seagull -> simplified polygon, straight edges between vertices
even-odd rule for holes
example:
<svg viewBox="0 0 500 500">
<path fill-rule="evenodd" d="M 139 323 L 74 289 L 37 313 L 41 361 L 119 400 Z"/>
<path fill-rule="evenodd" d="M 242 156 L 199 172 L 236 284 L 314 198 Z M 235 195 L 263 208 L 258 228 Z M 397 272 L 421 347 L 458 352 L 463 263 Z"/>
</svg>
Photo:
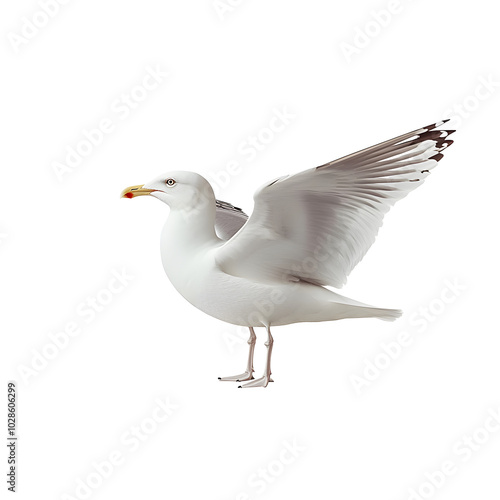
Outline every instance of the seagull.
<svg viewBox="0 0 500 500">
<path fill-rule="evenodd" d="M 303 322 L 330 321 L 349 318 L 376 318 L 393 321 L 403 313 L 399 310 L 375 307 L 345 297 L 325 287 L 341 288 L 352 270 L 361 260 L 374 241 L 385 215 L 394 203 L 419 186 L 443 157 L 442 152 L 453 143 L 448 137 L 455 131 L 439 129 L 449 119 L 413 131 L 317 167 L 275 179 L 263 185 L 254 195 L 254 210 L 249 218 L 240 208 L 217 199 L 209 182 L 199 174 L 187 171 L 170 171 L 146 184 L 127 187 L 120 197 L 131 198 L 148 195 L 158 199 L 171 207 L 161 234 L 161 256 L 164 270 L 176 290 L 196 308 L 222 321 L 249 328 L 249 350 L 246 369 L 242 374 L 218 378 L 222 381 L 248 382 L 239 388 L 266 387 L 271 381 L 271 356 L 274 342 L 271 327 Z M 256 340 L 255 327 L 264 327 L 267 332 L 267 356 L 263 375 L 255 379 L 253 365 Z"/>
</svg>

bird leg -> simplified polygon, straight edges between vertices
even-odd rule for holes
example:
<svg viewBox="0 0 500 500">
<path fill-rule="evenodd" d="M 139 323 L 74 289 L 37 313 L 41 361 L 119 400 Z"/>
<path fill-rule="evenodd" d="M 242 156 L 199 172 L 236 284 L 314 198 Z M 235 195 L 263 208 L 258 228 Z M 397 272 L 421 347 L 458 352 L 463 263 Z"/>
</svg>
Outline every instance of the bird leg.
<svg viewBox="0 0 500 500">
<path fill-rule="evenodd" d="M 238 387 L 240 388 L 261 387 L 267 387 L 268 383 L 273 381 L 271 377 L 271 357 L 273 345 L 274 341 L 270 330 L 270 326 L 267 326 L 268 339 L 265 343 L 267 350 L 266 367 L 263 376 L 259 378 Z"/>
<path fill-rule="evenodd" d="M 250 332 L 250 336 L 247 342 L 249 345 L 249 352 L 248 356 L 247 367 L 244 373 L 238 375 L 225 377 L 219 377 L 219 380 L 224 381 L 234 381 L 241 382 L 239 381 L 254 380 L 253 371 L 254 373 L 253 363 L 254 353 L 256 341 L 256 335 L 253 328 L 249 327 Z"/>
</svg>

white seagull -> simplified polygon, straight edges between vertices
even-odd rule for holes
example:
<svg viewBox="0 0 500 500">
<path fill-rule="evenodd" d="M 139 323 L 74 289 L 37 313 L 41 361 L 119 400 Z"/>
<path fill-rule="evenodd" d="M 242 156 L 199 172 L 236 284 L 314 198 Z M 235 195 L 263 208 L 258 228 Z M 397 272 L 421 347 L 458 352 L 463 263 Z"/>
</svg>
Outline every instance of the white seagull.
<svg viewBox="0 0 500 500">
<path fill-rule="evenodd" d="M 411 132 L 315 168 L 279 178 L 265 184 L 254 195 L 254 210 L 250 218 L 240 209 L 228 203 L 217 200 L 209 182 L 199 174 L 186 171 L 171 171 L 144 185 L 133 186 L 124 190 L 120 196 L 130 198 L 149 194 L 170 206 L 170 212 L 161 235 L 161 254 L 164 270 L 177 291 L 194 306 L 213 317 L 232 324 L 248 327 L 250 332 L 248 362 L 243 374 L 218 378 L 223 381 L 251 381 L 238 387 L 266 387 L 271 380 L 271 357 L 273 345 L 271 327 L 296 323 L 372 317 L 391 321 L 402 315 L 400 310 L 372 307 L 337 294 L 324 286 L 343 287 L 348 275 L 361 260 L 374 241 L 384 216 L 391 206 L 421 184 L 443 156 L 442 151 L 453 143 L 448 137 L 454 130 L 438 130 L 447 120 Z M 263 377 L 254 379 L 253 357 L 256 340 L 254 327 L 264 327 L 267 331 L 267 358 Z"/>
</svg>

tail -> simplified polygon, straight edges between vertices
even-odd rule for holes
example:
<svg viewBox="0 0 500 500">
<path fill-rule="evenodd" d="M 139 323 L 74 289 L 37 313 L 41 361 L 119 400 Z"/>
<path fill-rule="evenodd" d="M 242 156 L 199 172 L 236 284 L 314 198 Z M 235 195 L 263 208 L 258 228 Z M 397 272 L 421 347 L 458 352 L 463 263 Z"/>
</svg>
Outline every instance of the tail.
<svg viewBox="0 0 500 500">
<path fill-rule="evenodd" d="M 386 321 L 394 321 L 402 316 L 402 311 L 397 309 L 372 308 L 367 308 L 367 310 L 370 314 L 370 317 L 374 317 Z"/>
<path fill-rule="evenodd" d="M 375 318 L 387 321 L 393 321 L 402 316 L 402 310 L 380 308 L 364 305 L 360 305 L 342 304 L 333 302 L 333 312 L 330 308 L 328 320 L 354 318 Z M 323 321 L 327 318 L 319 320 Z"/>
<path fill-rule="evenodd" d="M 376 318 L 387 321 L 393 321 L 401 317 L 403 311 L 396 309 L 391 309 L 375 307 L 340 295 L 330 290 L 321 289 L 328 293 L 328 299 L 329 306 L 323 309 L 325 315 L 311 321 L 325 321 L 338 319 L 357 318 Z"/>
</svg>

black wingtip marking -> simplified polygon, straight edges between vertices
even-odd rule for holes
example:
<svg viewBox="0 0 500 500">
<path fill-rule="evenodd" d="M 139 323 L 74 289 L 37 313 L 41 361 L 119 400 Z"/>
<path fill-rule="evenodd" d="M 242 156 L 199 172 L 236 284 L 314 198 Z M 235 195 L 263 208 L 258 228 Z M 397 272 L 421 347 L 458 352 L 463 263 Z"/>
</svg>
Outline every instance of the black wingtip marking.
<svg viewBox="0 0 500 500">
<path fill-rule="evenodd" d="M 421 173 L 430 173 L 430 171 L 428 170 L 422 170 Z"/>
<path fill-rule="evenodd" d="M 446 136 L 443 136 L 443 140 L 444 139 L 448 137 L 457 131 L 455 130 L 442 130 L 439 132 L 446 132 Z"/>
<path fill-rule="evenodd" d="M 411 132 L 407 133 L 384 142 L 356 152 L 319 166 L 315 167 L 315 170 L 323 169 L 350 159 L 354 159 L 359 155 L 361 158 L 364 153 L 375 157 L 382 149 L 383 154 L 388 154 L 392 151 L 395 156 L 397 152 L 407 148 L 406 151 L 410 150 L 412 146 L 416 146 L 427 140 L 434 141 L 434 151 L 441 151 L 452 145 L 454 141 L 449 140 L 449 136 L 457 131 L 454 129 L 446 130 L 438 129 L 452 119 L 445 119 Z M 437 154 L 431 158 L 439 161 L 444 156 Z M 283 178 L 277 178 L 265 187 L 269 187 Z"/>
<path fill-rule="evenodd" d="M 436 128 L 441 126 L 450 121 L 450 119 L 446 119 L 434 123 L 430 125 L 423 127 L 426 131 L 430 131 L 436 129 Z"/>
<path fill-rule="evenodd" d="M 442 148 L 439 150 L 443 150 L 447 148 L 453 144 L 455 142 L 451 140 L 446 140 L 441 143 L 436 145 L 437 149 Z"/>
<path fill-rule="evenodd" d="M 447 135 L 443 136 L 442 133 L 445 131 L 437 130 L 433 130 L 431 131 L 427 131 L 420 134 L 414 139 L 410 141 L 409 140 L 409 144 L 417 144 L 424 141 L 429 140 L 433 140 L 438 141 L 447 137 Z"/>
<path fill-rule="evenodd" d="M 450 145 L 454 143 L 446 137 L 436 141 L 436 146 L 434 146 L 438 149 L 442 148 L 444 149 L 450 146 Z"/>
<path fill-rule="evenodd" d="M 449 141 L 448 137 L 455 131 L 453 130 L 428 130 L 416 136 L 416 138 L 412 139 L 406 143 L 404 142 L 401 144 L 416 145 L 427 140 L 431 140 L 436 142 L 436 147 L 440 148 L 446 141 L 451 143 L 454 141 Z"/>
<path fill-rule="evenodd" d="M 434 160 L 437 162 L 439 162 L 444 156 L 443 154 L 439 153 L 435 155 L 429 158 L 429 159 Z"/>
</svg>

